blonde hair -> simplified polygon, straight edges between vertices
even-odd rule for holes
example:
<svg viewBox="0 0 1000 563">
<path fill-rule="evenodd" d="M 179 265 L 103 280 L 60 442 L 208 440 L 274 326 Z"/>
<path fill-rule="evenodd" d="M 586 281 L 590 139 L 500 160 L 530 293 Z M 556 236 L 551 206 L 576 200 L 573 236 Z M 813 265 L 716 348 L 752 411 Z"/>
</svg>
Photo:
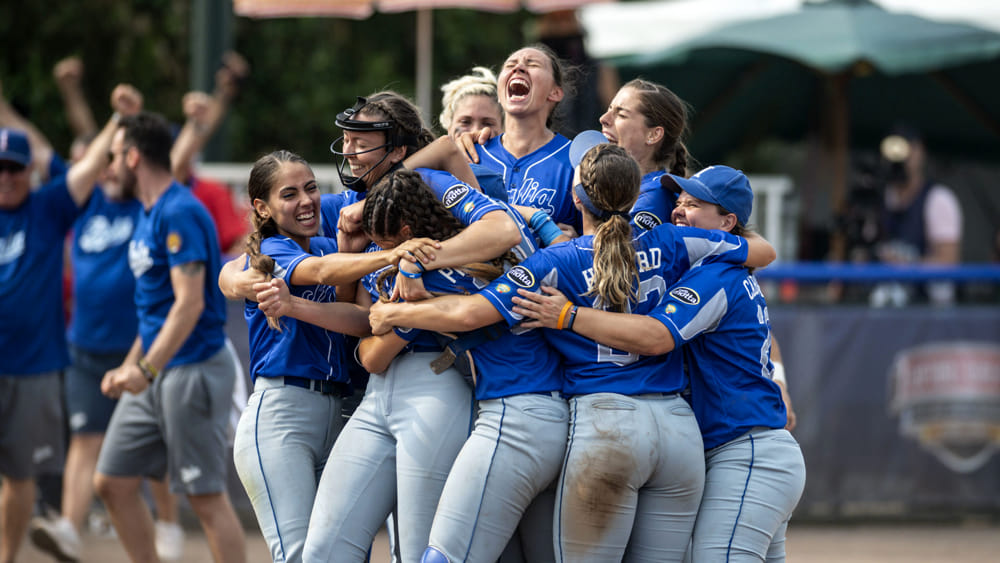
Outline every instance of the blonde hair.
<svg viewBox="0 0 1000 563">
<path fill-rule="evenodd" d="M 497 77 L 490 69 L 480 66 L 472 67 L 472 72 L 452 80 L 441 87 L 443 93 L 442 102 L 442 111 L 439 117 L 439 123 L 447 135 L 450 130 L 452 121 L 459 102 L 464 98 L 471 95 L 489 96 L 495 102 L 502 119 L 504 111 L 497 100 Z"/>
<path fill-rule="evenodd" d="M 616 145 L 600 144 L 589 150 L 580 163 L 580 184 L 596 210 L 601 211 L 601 216 L 595 218 L 598 223 L 593 239 L 594 249 L 594 268 L 593 285 L 586 295 L 597 295 L 604 308 L 617 312 L 624 312 L 628 301 L 636 297 L 639 276 L 629 217 L 629 212 L 639 193 L 641 175 L 636 161 L 630 157 L 625 149 Z M 585 209 L 585 213 L 594 214 Z"/>
</svg>

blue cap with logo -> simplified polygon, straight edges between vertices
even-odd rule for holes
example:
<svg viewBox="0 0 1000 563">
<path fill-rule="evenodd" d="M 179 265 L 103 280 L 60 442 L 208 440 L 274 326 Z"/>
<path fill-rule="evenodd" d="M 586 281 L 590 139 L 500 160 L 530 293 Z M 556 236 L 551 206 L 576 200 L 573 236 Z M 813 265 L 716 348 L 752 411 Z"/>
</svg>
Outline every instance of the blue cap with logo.
<svg viewBox="0 0 1000 563">
<path fill-rule="evenodd" d="M 571 144 L 569 150 L 569 156 L 571 164 L 574 168 L 578 166 L 587 152 L 595 146 L 609 142 L 607 138 L 600 132 L 595 130 L 586 130 L 576 135 Z"/>
<path fill-rule="evenodd" d="M 16 129 L 2 128 L 0 131 L 0 160 L 5 161 L 12 161 L 27 167 L 31 160 L 31 151 L 27 135 L 24 131 Z"/>
<path fill-rule="evenodd" d="M 665 188 L 676 192 L 685 191 L 694 197 L 701 200 L 718 205 L 727 211 L 735 214 L 739 222 L 744 225 L 748 223 L 752 209 L 754 196 L 749 181 L 742 171 L 723 165 L 716 165 L 705 168 L 688 179 L 671 174 L 664 174 L 661 178 L 661 185 Z"/>
</svg>

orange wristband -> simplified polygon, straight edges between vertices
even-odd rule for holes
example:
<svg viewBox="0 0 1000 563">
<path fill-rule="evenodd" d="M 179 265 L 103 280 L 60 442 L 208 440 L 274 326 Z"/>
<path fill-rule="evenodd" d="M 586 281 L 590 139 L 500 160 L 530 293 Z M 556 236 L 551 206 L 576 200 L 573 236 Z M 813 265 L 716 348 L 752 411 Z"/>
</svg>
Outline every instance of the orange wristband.
<svg viewBox="0 0 1000 563">
<path fill-rule="evenodd" d="M 557 326 L 558 329 L 563 329 L 566 316 L 568 312 L 572 307 L 572 302 L 567 301 L 564 305 L 558 317 Z"/>
</svg>

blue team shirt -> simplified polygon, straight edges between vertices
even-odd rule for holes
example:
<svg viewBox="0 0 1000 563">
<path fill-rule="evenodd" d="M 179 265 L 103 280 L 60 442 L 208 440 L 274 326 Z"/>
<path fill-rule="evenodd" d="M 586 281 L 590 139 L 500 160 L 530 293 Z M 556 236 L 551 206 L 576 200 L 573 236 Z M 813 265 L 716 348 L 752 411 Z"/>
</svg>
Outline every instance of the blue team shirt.
<svg viewBox="0 0 1000 563">
<path fill-rule="evenodd" d="M 224 345 L 225 302 L 217 283 L 220 267 L 220 252 L 214 223 L 203 205 L 183 185 L 173 182 L 149 211 L 142 212 L 131 242 L 128 255 L 129 266 L 136 280 L 135 299 L 139 320 L 139 334 L 142 340 L 143 349 L 147 351 L 162 327 L 175 298 L 169 274 L 172 267 L 192 262 L 202 262 L 205 266 L 204 309 L 193 331 L 166 367 L 173 367 L 207 360 Z"/>
<path fill-rule="evenodd" d="M 109 200 L 99 187 L 94 192 L 87 206 L 74 224 L 74 234 L 71 250 L 71 259 L 73 271 L 74 304 L 68 336 L 69 341 L 81 348 L 97 352 L 115 352 L 128 350 L 135 339 L 137 330 L 137 314 L 134 299 L 135 281 L 128 264 L 128 248 L 143 205 L 136 199 L 119 201 Z"/>
<path fill-rule="evenodd" d="M 631 395 L 657 392 L 668 393 L 679 392 L 687 386 L 680 355 L 643 356 L 614 349 L 567 330 L 545 330 L 546 338 L 563 356 L 565 372 L 564 394 L 573 395 L 607 392 Z M 684 271 L 703 263 L 721 260 L 737 263 L 746 262 L 748 249 L 744 240 L 726 233 L 665 224 L 635 239 L 639 273 L 638 302 L 630 305 L 629 313 L 648 314 Z M 603 308 L 595 296 L 585 295 L 590 290 L 593 276 L 593 237 L 588 235 L 543 249 L 494 282 L 481 293 L 493 303 L 512 327 L 524 318 L 513 312 L 513 299 L 520 287 L 537 293 L 544 284 L 557 288 L 575 304 L 587 307 Z"/>
<path fill-rule="evenodd" d="M 66 235 L 80 211 L 71 197 L 63 175 L 42 186 L 39 190 L 31 192 L 23 204 L 14 210 L 0 210 L 0 359 L 0 373 L 7 375 L 28 375 L 62 369 L 69 364 L 65 335 L 65 316 L 63 304 L 63 244 Z"/>
<path fill-rule="evenodd" d="M 643 176 L 640 187 L 640 192 L 630 212 L 633 233 L 637 235 L 644 231 L 648 231 L 662 224 L 669 223 L 678 195 L 671 190 L 664 188 L 661 183 L 661 179 L 667 172 L 660 170 L 651 172 Z"/>
<path fill-rule="evenodd" d="M 516 158 L 504 148 L 501 142 L 503 135 L 494 138 L 484 145 L 476 145 L 481 164 L 500 173 L 507 189 L 509 203 L 545 210 L 556 223 L 570 224 L 580 232 L 582 217 L 573 205 L 571 191 L 574 171 L 569 159 L 570 140 L 560 134 L 556 134 L 553 139 L 535 151 L 520 158 Z"/>
<path fill-rule="evenodd" d="M 280 321 L 282 328 L 280 332 L 269 327 L 265 316 L 253 301 L 245 301 L 244 316 L 248 326 L 251 376 L 254 380 L 258 377 L 297 376 L 311 379 L 336 381 L 346 383 L 350 381 L 345 363 L 346 357 L 344 335 L 288 317 L 283 317 Z M 305 251 L 293 240 L 280 234 L 261 241 L 261 253 L 269 256 L 275 260 L 275 275 L 286 282 L 292 295 L 315 302 L 327 303 L 336 301 L 335 287 L 323 284 L 307 285 L 293 285 L 290 280 L 295 269 L 305 258 L 329 255 L 337 251 L 336 240 L 319 236 L 311 238 L 309 252 Z"/>
<path fill-rule="evenodd" d="M 691 379 L 691 403 L 702 431 L 705 450 L 725 443 L 756 427 L 783 428 L 786 423 L 786 413 L 779 387 L 771 379 L 773 367 L 770 361 L 770 328 L 767 306 L 756 280 L 745 268 L 728 264 L 715 263 L 687 272 L 662 299 L 651 315 L 669 328 L 677 346 L 682 346 Z"/>
</svg>

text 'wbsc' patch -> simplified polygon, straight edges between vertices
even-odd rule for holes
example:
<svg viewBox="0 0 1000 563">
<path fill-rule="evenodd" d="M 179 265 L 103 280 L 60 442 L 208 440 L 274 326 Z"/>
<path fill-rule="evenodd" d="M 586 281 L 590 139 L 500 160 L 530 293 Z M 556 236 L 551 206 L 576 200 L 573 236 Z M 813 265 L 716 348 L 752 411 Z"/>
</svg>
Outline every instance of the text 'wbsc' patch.
<svg viewBox="0 0 1000 563">
<path fill-rule="evenodd" d="M 697 292 L 692 289 L 685 287 L 679 287 L 671 290 L 669 294 L 670 296 L 687 305 L 697 305 L 700 301 L 700 297 Z"/>
</svg>

